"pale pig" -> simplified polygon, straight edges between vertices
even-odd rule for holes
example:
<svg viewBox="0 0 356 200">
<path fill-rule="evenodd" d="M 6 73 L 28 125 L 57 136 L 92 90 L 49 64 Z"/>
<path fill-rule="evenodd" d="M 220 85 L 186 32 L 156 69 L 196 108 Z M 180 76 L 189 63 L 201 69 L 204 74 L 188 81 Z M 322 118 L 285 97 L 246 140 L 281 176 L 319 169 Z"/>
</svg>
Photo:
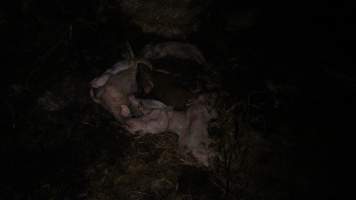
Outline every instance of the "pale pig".
<svg viewBox="0 0 356 200">
<path fill-rule="evenodd" d="M 209 148 L 211 141 L 208 134 L 208 123 L 214 116 L 208 112 L 207 106 L 199 100 L 197 100 L 191 104 L 189 108 L 185 111 L 175 111 L 169 107 L 155 108 L 148 106 L 151 102 L 146 100 L 132 99 L 135 101 L 142 101 L 141 105 L 147 105 L 142 107 L 144 115 L 138 118 L 131 118 L 126 121 L 127 130 L 132 133 L 145 134 L 149 133 L 154 134 L 165 132 L 171 132 L 176 133 L 179 137 L 179 144 L 181 151 L 186 154 L 191 153 L 198 161 L 206 166 L 209 166 L 209 159 L 213 153 Z"/>
</svg>

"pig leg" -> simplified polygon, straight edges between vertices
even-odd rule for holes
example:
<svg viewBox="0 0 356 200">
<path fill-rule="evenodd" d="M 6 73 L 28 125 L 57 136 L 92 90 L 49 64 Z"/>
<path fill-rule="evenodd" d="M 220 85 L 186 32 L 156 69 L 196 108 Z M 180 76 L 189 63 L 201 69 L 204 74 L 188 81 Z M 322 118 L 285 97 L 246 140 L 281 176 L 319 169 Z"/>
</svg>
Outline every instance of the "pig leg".
<svg viewBox="0 0 356 200">
<path fill-rule="evenodd" d="M 211 141 L 208 134 L 208 122 L 207 111 L 205 107 L 198 104 L 190 106 L 187 112 L 187 116 L 189 121 L 188 130 L 186 133 L 179 138 L 179 145 L 183 151 L 183 152 L 187 153 L 191 153 L 195 159 L 207 167 L 209 164 L 209 159 L 211 155 L 209 148 Z"/>
<path fill-rule="evenodd" d="M 179 145 L 181 150 L 185 153 L 191 153 L 196 160 L 206 166 L 210 165 L 209 164 L 209 159 L 211 154 L 209 148 L 210 141 L 207 130 L 206 125 L 198 121 L 194 121 L 191 125 L 188 133 L 183 136 L 179 138 Z"/>
</svg>

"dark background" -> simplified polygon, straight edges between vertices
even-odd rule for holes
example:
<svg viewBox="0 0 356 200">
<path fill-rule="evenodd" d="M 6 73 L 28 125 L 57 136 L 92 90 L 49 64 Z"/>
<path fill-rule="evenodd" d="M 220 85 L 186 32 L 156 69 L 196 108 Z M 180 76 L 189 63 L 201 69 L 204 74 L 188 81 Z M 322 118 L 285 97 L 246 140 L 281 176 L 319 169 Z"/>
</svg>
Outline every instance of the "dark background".
<svg viewBox="0 0 356 200">
<path fill-rule="evenodd" d="M 238 64 L 248 69 L 226 67 L 217 69 L 223 74 L 225 87 L 229 92 L 242 98 L 252 90 L 258 89 L 268 81 L 284 85 L 293 85 L 298 91 L 286 108 L 278 112 L 282 119 L 288 119 L 294 146 L 292 151 L 286 152 L 288 172 L 281 176 L 291 176 L 291 183 L 280 189 L 290 191 L 289 199 L 339 199 L 341 194 L 336 191 L 349 176 L 350 164 L 353 159 L 351 137 L 354 132 L 350 129 L 354 123 L 356 75 L 353 70 L 354 64 L 355 29 L 354 6 L 345 1 L 299 1 L 295 3 L 244 1 L 226 1 L 213 1 L 208 11 L 210 15 L 197 32 L 189 36 L 188 40 L 198 45 L 213 64 L 220 65 L 225 64 L 230 57 L 239 56 Z M 27 140 L 25 132 L 31 128 L 30 123 L 25 123 L 31 116 L 31 107 L 36 97 L 68 73 L 83 74 L 83 79 L 89 81 L 95 72 L 93 65 L 110 66 L 120 54 L 122 46 L 115 46 L 129 38 L 137 48 L 152 40 L 165 40 L 158 37 L 145 35 L 136 28 L 125 23 L 125 18 L 113 9 L 108 9 L 101 13 L 96 10 L 100 1 L 63 1 L 27 0 L 2 2 L 0 8 L 0 30 L 2 106 L 1 159 L 1 175 L 3 175 L 0 193 L 11 189 L 19 193 L 18 197 L 6 196 L 10 199 L 30 199 L 28 195 L 42 179 L 61 179 L 53 172 L 62 169 L 67 173 L 77 173 L 73 170 L 66 170 L 77 157 L 68 159 L 68 152 L 73 151 L 64 145 L 53 151 L 36 152 L 24 147 Z M 256 22 L 246 29 L 228 31 L 224 29 L 229 13 L 241 13 L 251 8 L 257 9 Z M 13 99 L 14 85 L 24 85 L 32 90 Z M 301 186 L 295 181 L 299 176 L 307 179 Z M 63 184 L 77 185 L 69 180 Z M 280 124 L 285 122 L 276 120 L 272 123 Z M 68 114 L 72 118 L 75 122 L 76 116 Z"/>
</svg>

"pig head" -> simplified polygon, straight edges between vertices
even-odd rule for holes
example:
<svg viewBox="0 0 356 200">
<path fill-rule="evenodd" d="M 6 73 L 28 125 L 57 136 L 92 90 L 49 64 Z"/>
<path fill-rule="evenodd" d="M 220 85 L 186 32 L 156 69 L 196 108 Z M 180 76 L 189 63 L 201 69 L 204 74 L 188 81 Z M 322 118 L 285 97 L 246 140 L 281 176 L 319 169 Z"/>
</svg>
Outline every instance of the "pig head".
<svg viewBox="0 0 356 200">
<path fill-rule="evenodd" d="M 90 84 L 91 88 L 90 91 L 90 95 L 93 101 L 103 106 L 107 110 L 112 113 L 118 122 L 123 122 L 125 118 L 130 117 L 135 111 L 135 107 L 130 105 L 129 96 L 134 95 L 137 91 L 138 86 L 136 77 L 138 72 L 138 65 L 142 63 L 149 67 L 151 66 L 148 62 L 140 60 L 126 60 L 120 62 L 116 64 L 111 68 L 107 70 L 100 76 L 94 79 Z"/>
</svg>

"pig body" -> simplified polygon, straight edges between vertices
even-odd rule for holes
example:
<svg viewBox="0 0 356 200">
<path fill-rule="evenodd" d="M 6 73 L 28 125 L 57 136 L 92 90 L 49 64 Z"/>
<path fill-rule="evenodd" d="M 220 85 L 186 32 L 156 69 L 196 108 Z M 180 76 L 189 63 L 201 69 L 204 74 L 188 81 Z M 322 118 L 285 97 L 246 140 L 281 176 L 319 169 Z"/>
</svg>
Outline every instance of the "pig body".
<svg viewBox="0 0 356 200">
<path fill-rule="evenodd" d="M 208 167 L 212 151 L 208 148 L 211 141 L 208 134 L 208 122 L 213 116 L 208 111 L 208 106 L 199 98 L 195 98 L 196 95 L 188 89 L 182 87 L 182 83 L 174 79 L 175 77 L 169 73 L 165 74 L 160 72 L 154 73 L 149 62 L 145 60 L 125 60 L 116 64 L 90 83 L 91 87 L 90 94 L 92 99 L 114 115 L 117 121 L 121 122 L 124 127 L 131 133 L 144 134 L 154 134 L 166 132 L 171 132 L 176 133 L 179 137 L 179 146 L 181 151 L 185 154 L 190 154 L 198 161 Z M 168 57 L 174 57 L 180 59 L 193 61 L 201 65 L 205 65 L 206 61 L 202 54 L 195 46 L 186 43 L 168 42 L 152 46 L 147 46 L 144 51 L 144 58 L 153 60 Z M 140 99 L 136 97 L 141 95 L 140 89 L 142 90 L 143 96 L 152 97 L 159 100 L 149 99 Z M 139 64 L 145 64 L 151 71 L 140 70 Z M 164 101 L 168 106 L 160 101 Z M 186 104 L 192 102 L 189 106 Z"/>
<path fill-rule="evenodd" d="M 161 108 L 154 108 L 144 107 L 143 109 L 145 114 L 141 117 L 128 119 L 126 122 L 128 131 L 132 133 L 145 134 L 155 134 L 165 132 L 171 132 L 176 133 L 179 137 L 179 146 L 182 152 L 186 154 L 192 154 L 195 159 L 206 166 L 209 166 L 209 158 L 211 157 L 212 153 L 209 148 L 211 141 L 208 134 L 208 123 L 212 117 L 209 113 L 205 105 L 198 103 L 194 103 L 185 111 L 175 111 L 169 107 Z"/>
</svg>

